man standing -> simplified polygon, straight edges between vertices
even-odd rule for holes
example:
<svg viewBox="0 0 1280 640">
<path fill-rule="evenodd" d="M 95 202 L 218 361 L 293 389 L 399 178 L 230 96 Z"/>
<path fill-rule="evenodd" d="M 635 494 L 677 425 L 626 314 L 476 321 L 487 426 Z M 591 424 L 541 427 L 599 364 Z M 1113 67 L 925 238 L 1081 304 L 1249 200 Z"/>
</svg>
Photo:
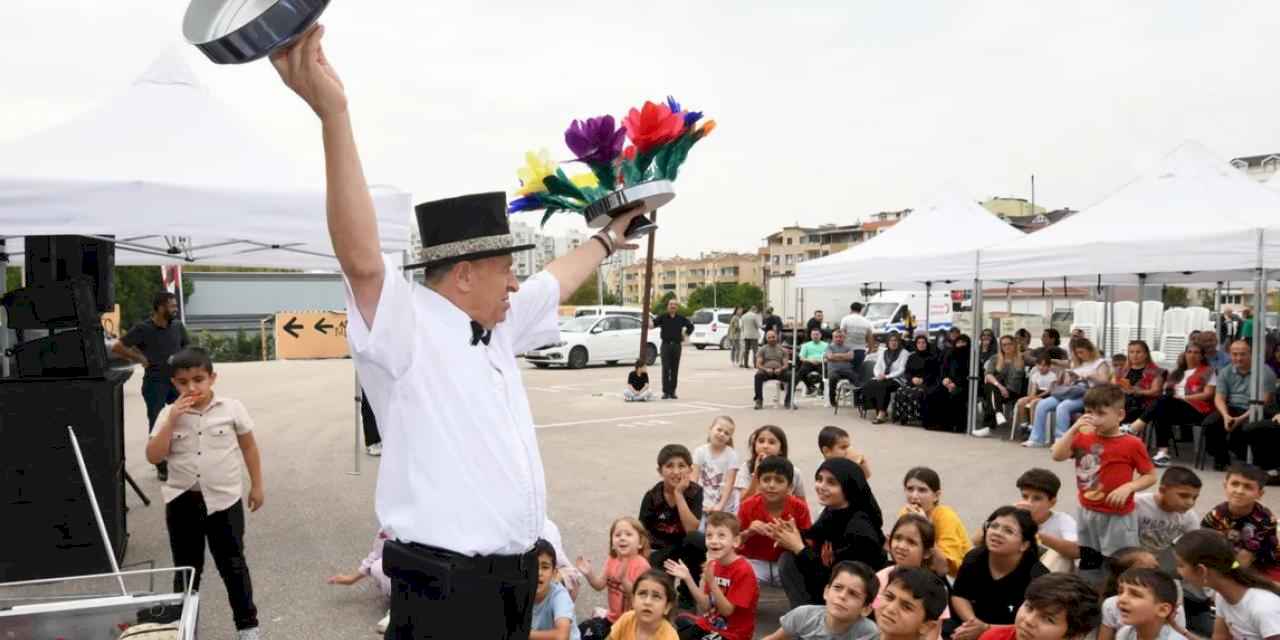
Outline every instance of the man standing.
<svg viewBox="0 0 1280 640">
<path fill-rule="evenodd" d="M 150 433 L 161 410 L 167 405 L 177 400 L 179 394 L 172 384 L 172 370 L 169 364 L 169 358 L 189 345 L 189 338 L 184 326 L 177 320 L 178 310 L 176 295 L 166 291 L 153 296 L 151 316 L 135 326 L 121 339 L 112 345 L 112 353 L 141 364 L 145 370 L 140 391 L 146 407 Z M 167 464 L 163 461 L 156 465 L 158 477 L 162 482 L 167 481 Z"/>
<path fill-rule="evenodd" d="M 1211 331 L 1204 331 L 1197 335 L 1204 354 L 1205 362 L 1216 370 L 1220 370 L 1231 362 L 1230 357 L 1219 349 L 1219 342 L 1217 334 Z"/>
<path fill-rule="evenodd" d="M 771 331 L 766 334 L 766 345 L 762 346 L 756 355 L 756 373 L 754 379 L 754 408 L 758 410 L 763 408 L 763 386 L 766 381 L 773 380 L 779 381 L 786 390 L 786 409 L 791 407 L 792 390 L 787 373 L 790 367 L 790 359 L 787 353 L 778 343 L 778 332 Z"/>
<path fill-rule="evenodd" d="M 767 307 L 765 313 L 762 325 L 762 329 L 766 335 L 771 331 L 777 332 L 780 337 L 783 326 L 782 319 L 774 313 L 773 307 Z"/>
<path fill-rule="evenodd" d="M 284 83 L 302 98 L 320 119 L 326 167 L 326 218 L 334 252 L 345 276 L 351 354 L 385 442 L 376 491 L 377 519 L 397 536 L 384 545 L 383 568 L 393 584 L 387 640 L 450 638 L 528 639 L 539 566 L 532 550 L 546 523 L 545 477 L 528 401 L 515 354 L 559 339 L 557 308 L 612 252 L 623 248 L 622 231 L 643 209 L 615 218 L 605 229 L 521 284 L 514 277 L 512 253 L 533 247 L 517 244 L 508 227 L 505 193 L 485 193 L 423 203 L 414 208 L 423 245 L 422 262 L 405 268 L 424 268 L 424 287 L 405 279 L 397 262 L 382 254 L 376 213 L 359 157 L 343 87 L 321 48 L 322 26 L 271 58 Z M 484 401 L 468 401 L 479 389 Z"/>
<path fill-rule="evenodd" d="M 811 332 L 816 329 L 825 333 L 824 316 L 822 310 L 818 310 L 814 312 L 814 315 L 808 321 L 806 327 L 806 332 Z"/>
<path fill-rule="evenodd" d="M 758 306 L 753 305 L 748 312 L 744 313 L 740 320 L 741 334 L 743 345 L 741 367 L 748 368 L 750 363 L 754 363 L 761 333 L 761 326 L 762 322 Z"/>
<path fill-rule="evenodd" d="M 663 399 L 677 399 L 676 390 L 683 343 L 694 330 L 693 324 L 685 317 L 678 313 L 679 304 L 673 299 L 667 302 L 667 314 L 654 318 L 653 327 L 661 329 L 661 347 Z"/>
<path fill-rule="evenodd" d="M 829 404 L 834 406 L 837 400 L 835 391 L 841 378 L 847 380 L 854 386 L 859 386 L 859 376 L 855 372 L 860 371 L 861 363 L 856 370 L 852 364 L 859 352 L 851 348 L 847 341 L 845 331 L 838 328 L 833 334 L 833 343 L 828 346 L 824 356 L 827 368 L 827 391 Z M 861 359 L 865 359 L 865 350 L 861 350 Z"/>
<path fill-rule="evenodd" d="M 1215 399 L 1215 410 L 1208 415 L 1203 422 L 1206 451 L 1214 457 L 1214 469 L 1221 472 L 1229 465 L 1233 451 L 1241 459 L 1246 458 L 1249 444 L 1250 431 L 1242 428 L 1248 420 L 1248 410 L 1251 398 L 1252 377 L 1255 372 L 1251 371 L 1251 349 L 1245 341 L 1237 340 L 1230 345 L 1230 365 L 1218 371 Z M 1263 395 L 1260 399 L 1264 407 L 1270 406 L 1276 384 L 1276 377 L 1269 367 L 1263 367 L 1258 373 L 1262 375 L 1262 385 Z"/>
<path fill-rule="evenodd" d="M 797 373 L 797 379 L 806 385 L 807 395 L 811 397 L 819 393 L 822 382 L 822 368 L 828 344 L 822 340 L 822 333 L 820 329 L 812 329 L 810 333 L 810 340 L 801 345 L 799 357 L 800 361 Z"/>
<path fill-rule="evenodd" d="M 845 334 L 844 341 L 852 352 L 851 368 L 855 376 L 859 375 L 866 357 L 868 346 L 874 343 L 873 324 L 862 315 L 863 307 L 862 303 L 855 302 L 850 304 L 850 313 L 841 320 L 840 328 Z"/>
</svg>

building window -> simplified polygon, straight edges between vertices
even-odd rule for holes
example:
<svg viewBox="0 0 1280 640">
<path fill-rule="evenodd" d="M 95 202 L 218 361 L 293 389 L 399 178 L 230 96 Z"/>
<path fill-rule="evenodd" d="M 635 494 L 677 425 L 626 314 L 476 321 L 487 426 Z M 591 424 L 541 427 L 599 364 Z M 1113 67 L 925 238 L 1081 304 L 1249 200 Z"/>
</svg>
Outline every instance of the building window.
<svg viewBox="0 0 1280 640">
<path fill-rule="evenodd" d="M 787 245 L 791 245 L 793 239 L 791 238 L 786 238 L 785 240 L 785 244 Z"/>
</svg>

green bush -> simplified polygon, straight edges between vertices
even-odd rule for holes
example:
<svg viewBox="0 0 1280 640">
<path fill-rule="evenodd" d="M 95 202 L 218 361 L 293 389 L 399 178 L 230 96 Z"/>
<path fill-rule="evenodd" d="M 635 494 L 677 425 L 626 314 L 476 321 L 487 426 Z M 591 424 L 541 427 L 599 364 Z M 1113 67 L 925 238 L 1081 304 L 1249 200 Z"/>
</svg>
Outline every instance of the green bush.
<svg viewBox="0 0 1280 640">
<path fill-rule="evenodd" d="M 256 332 L 250 334 L 241 329 L 233 335 L 222 333 L 214 333 L 204 330 L 195 331 L 192 337 L 193 344 L 207 350 L 215 363 L 228 362 L 262 361 L 262 347 L 260 335 Z M 270 359 L 274 353 L 274 336 L 269 332 L 267 336 L 267 355 Z"/>
</svg>

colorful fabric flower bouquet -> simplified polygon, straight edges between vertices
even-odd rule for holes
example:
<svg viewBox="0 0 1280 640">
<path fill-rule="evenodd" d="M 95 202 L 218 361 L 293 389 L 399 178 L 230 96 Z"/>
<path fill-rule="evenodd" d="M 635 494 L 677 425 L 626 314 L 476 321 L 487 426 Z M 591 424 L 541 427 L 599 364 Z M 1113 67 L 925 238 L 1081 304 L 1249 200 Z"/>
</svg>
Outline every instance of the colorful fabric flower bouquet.
<svg viewBox="0 0 1280 640">
<path fill-rule="evenodd" d="M 547 151 L 525 153 L 526 165 L 517 172 L 521 185 L 514 200 L 509 203 L 508 213 L 544 210 L 543 225 L 555 212 L 566 211 L 581 213 L 590 205 L 616 190 L 658 180 L 674 181 L 693 146 L 715 129 L 715 121 L 703 120 L 702 112 L 686 111 L 670 95 L 664 104 L 646 101 L 641 109 L 632 108 L 619 128 L 611 115 L 573 121 L 565 133 L 566 146 L 575 157 L 571 162 L 584 163 L 590 171 L 569 176 L 551 159 Z M 623 147 L 628 138 L 632 144 Z"/>
</svg>

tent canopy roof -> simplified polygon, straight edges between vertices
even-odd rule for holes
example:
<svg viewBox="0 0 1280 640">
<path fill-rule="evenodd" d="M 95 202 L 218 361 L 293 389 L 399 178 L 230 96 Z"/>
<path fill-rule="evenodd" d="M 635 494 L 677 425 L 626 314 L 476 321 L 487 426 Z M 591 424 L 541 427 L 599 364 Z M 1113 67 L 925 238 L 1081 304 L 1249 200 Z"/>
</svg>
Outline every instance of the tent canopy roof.
<svg viewBox="0 0 1280 640">
<path fill-rule="evenodd" d="M 70 121 L 0 147 L 0 237 L 12 238 L 29 235 L 116 235 L 118 264 L 210 263 L 219 265 L 337 269 L 326 227 L 324 181 L 304 169 L 319 169 L 319 162 L 299 162 L 249 126 L 203 86 L 184 59 L 183 49 L 175 47 L 162 54 L 123 94 Z M 409 243 L 410 195 L 390 187 L 373 187 L 383 251 L 407 251 Z M 8 241 L 10 254 L 22 252 L 22 241 Z"/>
</svg>

